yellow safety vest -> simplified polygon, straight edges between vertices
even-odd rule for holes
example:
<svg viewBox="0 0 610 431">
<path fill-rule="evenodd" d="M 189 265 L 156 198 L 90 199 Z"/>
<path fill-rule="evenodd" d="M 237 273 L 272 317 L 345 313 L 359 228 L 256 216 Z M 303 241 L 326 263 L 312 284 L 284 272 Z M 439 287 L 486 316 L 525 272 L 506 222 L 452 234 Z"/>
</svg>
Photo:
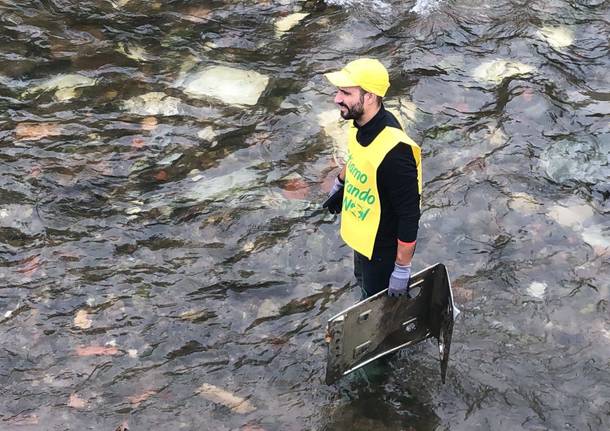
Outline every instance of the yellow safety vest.
<svg viewBox="0 0 610 431">
<path fill-rule="evenodd" d="M 400 129 L 386 126 L 368 146 L 363 146 L 358 143 L 356 138 L 357 128 L 352 124 L 348 133 L 348 155 L 346 165 L 345 185 L 341 216 L 341 237 L 352 248 L 361 254 L 371 259 L 376 236 L 380 221 L 381 209 L 377 184 L 377 169 L 389 151 L 401 142 L 410 145 L 412 149 L 417 168 L 418 182 L 418 189 L 421 197 L 422 190 L 421 148 Z"/>
</svg>

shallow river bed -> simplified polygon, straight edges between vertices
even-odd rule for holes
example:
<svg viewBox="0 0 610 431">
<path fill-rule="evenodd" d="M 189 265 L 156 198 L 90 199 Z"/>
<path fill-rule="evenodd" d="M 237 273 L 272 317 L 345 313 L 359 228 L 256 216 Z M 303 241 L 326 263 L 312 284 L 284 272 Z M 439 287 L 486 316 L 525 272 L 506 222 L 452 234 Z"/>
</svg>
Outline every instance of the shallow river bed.
<svg viewBox="0 0 610 431">
<path fill-rule="evenodd" d="M 610 165 L 609 4 L 599 0 L 564 1 L 376 0 L 282 1 L 0 0 L 0 430 L 148 429 L 171 430 L 603 430 L 610 429 Z M 424 191 L 415 270 L 442 261 L 449 269 L 460 314 L 454 332 L 447 384 L 441 384 L 435 343 L 425 342 L 392 359 L 380 376 L 355 373 L 330 388 L 324 384 L 326 320 L 359 298 L 352 274 L 351 251 L 340 241 L 338 219 L 320 208 L 345 153 L 344 126 L 333 103 L 334 90 L 322 75 L 360 56 L 376 56 L 389 68 L 392 85 L 385 103 L 401 115 L 408 133 L 423 149 Z"/>
</svg>

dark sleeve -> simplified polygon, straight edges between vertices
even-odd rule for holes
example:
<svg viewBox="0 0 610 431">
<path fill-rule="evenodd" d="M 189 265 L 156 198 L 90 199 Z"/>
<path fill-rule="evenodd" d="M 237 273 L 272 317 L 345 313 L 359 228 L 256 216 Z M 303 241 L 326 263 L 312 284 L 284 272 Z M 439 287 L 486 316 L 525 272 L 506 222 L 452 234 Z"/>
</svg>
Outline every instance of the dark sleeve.
<svg viewBox="0 0 610 431">
<path fill-rule="evenodd" d="M 418 185 L 417 169 L 411 146 L 401 142 L 389 151 L 379 167 L 379 185 L 381 190 L 385 195 L 384 201 L 389 203 L 398 220 L 398 239 L 405 242 L 416 241 L 420 216 L 420 197 Z"/>
</svg>

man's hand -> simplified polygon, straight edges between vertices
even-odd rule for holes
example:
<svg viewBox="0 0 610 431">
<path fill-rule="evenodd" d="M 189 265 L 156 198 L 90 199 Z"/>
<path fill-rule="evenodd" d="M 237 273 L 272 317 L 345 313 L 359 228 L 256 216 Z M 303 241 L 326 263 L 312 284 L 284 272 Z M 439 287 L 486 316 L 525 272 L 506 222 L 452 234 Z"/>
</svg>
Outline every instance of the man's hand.
<svg viewBox="0 0 610 431">
<path fill-rule="evenodd" d="M 396 297 L 409 294 L 409 283 L 411 272 L 411 265 L 400 265 L 397 263 L 395 263 L 395 268 L 390 277 L 389 283 L 388 294 L 389 296 Z"/>
<path fill-rule="evenodd" d="M 329 197 L 323 204 L 323 208 L 327 208 L 331 214 L 339 214 L 342 209 L 342 205 L 344 190 L 344 182 L 337 176 L 335 179 L 333 186 L 329 193 Z"/>
</svg>

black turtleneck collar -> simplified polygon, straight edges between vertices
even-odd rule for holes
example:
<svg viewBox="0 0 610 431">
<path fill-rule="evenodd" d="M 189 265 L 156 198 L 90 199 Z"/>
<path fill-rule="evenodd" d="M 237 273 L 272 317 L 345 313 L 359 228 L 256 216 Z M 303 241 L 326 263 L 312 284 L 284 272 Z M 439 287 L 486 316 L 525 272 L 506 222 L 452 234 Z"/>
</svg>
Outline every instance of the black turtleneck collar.
<svg viewBox="0 0 610 431">
<path fill-rule="evenodd" d="M 359 126 L 354 120 L 353 124 L 358 129 L 356 137 L 359 144 L 365 147 L 369 145 L 386 126 L 393 127 L 401 129 L 400 123 L 396 119 L 390 112 L 386 111 L 382 104 L 379 110 L 371 120 L 369 120 L 365 125 Z"/>
</svg>

